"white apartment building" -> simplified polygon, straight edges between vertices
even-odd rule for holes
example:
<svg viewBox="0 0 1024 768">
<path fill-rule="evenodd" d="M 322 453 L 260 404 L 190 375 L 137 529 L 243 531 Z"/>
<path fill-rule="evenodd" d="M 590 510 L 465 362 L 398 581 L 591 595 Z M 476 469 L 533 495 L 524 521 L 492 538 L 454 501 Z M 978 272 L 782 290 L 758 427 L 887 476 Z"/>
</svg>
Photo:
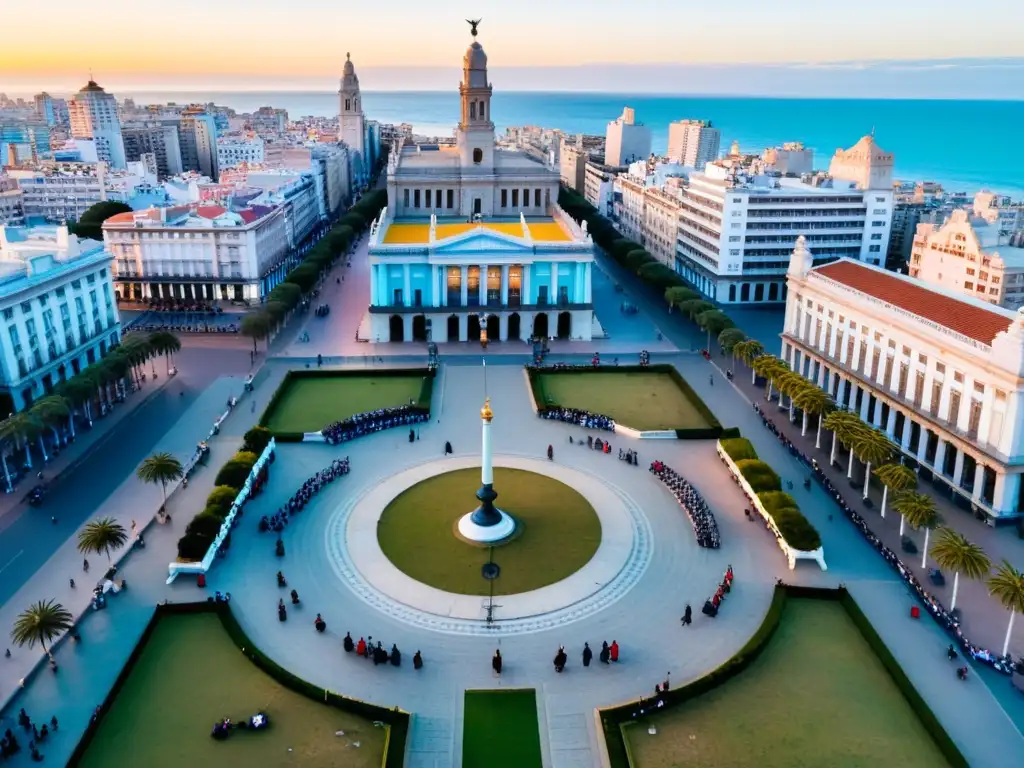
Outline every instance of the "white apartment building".
<svg viewBox="0 0 1024 768">
<path fill-rule="evenodd" d="M 182 173 L 183 163 L 177 122 L 164 121 L 155 123 L 137 124 L 126 124 L 122 129 L 127 162 L 141 161 L 144 155 L 151 154 L 155 156 L 158 176 L 163 179 Z"/>
<path fill-rule="evenodd" d="M 49 222 L 77 221 L 89 207 L 106 199 L 104 177 L 107 172 L 105 165 L 93 163 L 47 163 L 34 168 L 8 168 L 8 175 L 16 181 L 23 194 L 24 212 L 27 217 L 40 217 Z"/>
<path fill-rule="evenodd" d="M 720 130 L 712 126 L 711 121 L 686 119 L 670 123 L 667 155 L 671 162 L 694 168 L 701 168 L 718 157 L 721 139 Z"/>
<path fill-rule="evenodd" d="M 235 167 L 242 164 L 253 164 L 262 163 L 265 157 L 263 140 L 259 138 L 244 139 L 240 138 L 225 138 L 217 140 L 217 152 L 219 168 L 222 170 Z"/>
<path fill-rule="evenodd" d="M 886 432 L 904 455 L 919 464 L 922 477 L 941 480 L 975 507 L 996 518 L 1014 515 L 1022 510 L 1021 481 L 1024 459 L 1024 315 L 872 266 L 847 259 L 817 267 L 802 238 L 792 254 L 781 355 L 793 369 L 830 393 L 840 405 L 860 414 L 862 420 Z"/>
<path fill-rule="evenodd" d="M 952 212 L 948 220 L 940 227 L 927 223 L 919 224 L 913 240 L 908 274 L 930 285 L 940 287 L 953 293 L 963 294 L 1011 309 L 1016 309 L 1024 305 L 1024 248 L 1009 246 L 1006 236 L 1000 234 L 998 218 L 993 224 L 981 219 L 971 220 L 966 210 L 959 209 Z"/>
<path fill-rule="evenodd" d="M 114 96 L 106 92 L 91 79 L 75 96 L 69 104 L 71 134 L 74 139 L 87 139 L 95 142 L 98 159 L 109 164 L 110 168 L 121 169 L 126 168 L 126 157 L 117 105 Z"/>
<path fill-rule="evenodd" d="M 112 257 L 117 289 L 120 296 L 134 300 L 153 298 L 180 298 L 210 301 L 215 300 L 258 301 L 283 280 L 289 249 L 284 207 L 270 208 L 256 206 L 235 212 L 217 205 L 197 206 L 178 206 L 119 214 L 108 219 L 103 226 L 105 244 Z"/>
<path fill-rule="evenodd" d="M 996 227 L 1000 235 L 1009 236 L 1024 229 L 1024 203 L 1012 203 L 1009 197 L 1000 195 L 983 189 L 976 194 L 973 203 L 973 215 Z"/>
<path fill-rule="evenodd" d="M 651 153 L 652 142 L 650 129 L 642 123 L 636 122 L 634 108 L 625 107 L 621 116 L 607 125 L 604 158 L 606 164 L 614 166 L 623 166 L 639 160 L 646 160 Z"/>
<path fill-rule="evenodd" d="M 644 193 L 646 189 L 645 178 L 635 172 L 635 166 L 630 166 L 630 172 L 618 174 L 613 183 L 613 209 L 612 220 L 618 230 L 625 238 L 633 240 L 638 243 L 642 243 L 645 218 L 644 211 Z"/>
<path fill-rule="evenodd" d="M 24 195 L 15 180 L 8 177 L 0 177 L 0 225 L 20 225 L 24 223 Z"/>
<path fill-rule="evenodd" d="M 682 210 L 682 187 L 669 185 L 662 188 L 648 186 L 643 193 L 644 226 L 641 241 L 647 251 L 661 263 L 673 269 L 675 268 L 678 231 Z"/>
<path fill-rule="evenodd" d="M 318 186 L 316 174 L 312 170 L 298 171 L 287 169 L 249 171 L 246 177 L 246 185 L 264 191 L 251 201 L 253 205 L 278 206 L 284 208 L 285 216 L 287 241 L 291 249 L 299 249 L 322 224 L 320 213 L 323 193 Z"/>
<path fill-rule="evenodd" d="M 771 147 L 764 150 L 762 157 L 764 164 L 784 176 L 800 176 L 814 172 L 814 154 L 812 149 L 805 148 L 801 142 L 786 142 L 780 147 Z"/>
<path fill-rule="evenodd" d="M 583 193 L 586 200 L 597 209 L 600 215 L 610 218 L 614 216 L 613 205 L 613 188 L 616 177 L 626 170 L 626 166 L 613 166 L 591 159 L 586 162 L 584 168 L 584 188 Z"/>
<path fill-rule="evenodd" d="M 8 401 L 0 405 L 0 410 L 20 411 L 51 392 L 58 383 L 69 378 L 104 356 L 120 342 L 120 321 L 112 287 L 110 257 L 100 244 L 71 235 L 66 227 L 0 227 L 0 316 L 5 327 L 0 336 L 0 398 Z"/>
<path fill-rule="evenodd" d="M 677 271 L 709 298 L 722 303 L 772 303 L 786 300 L 785 274 L 796 238 L 803 235 L 821 263 L 847 257 L 871 264 L 883 264 L 888 248 L 893 202 L 890 155 L 876 151 L 872 137 L 865 137 L 850 153 L 840 149 L 832 166 L 834 178 L 815 178 L 813 183 L 774 176 L 749 176 L 720 162 L 707 165 L 704 173 L 693 173 L 684 194 L 677 249 Z M 855 178 L 880 185 L 874 188 L 858 188 Z M 883 158 L 880 169 L 872 165 L 880 154 Z"/>
</svg>

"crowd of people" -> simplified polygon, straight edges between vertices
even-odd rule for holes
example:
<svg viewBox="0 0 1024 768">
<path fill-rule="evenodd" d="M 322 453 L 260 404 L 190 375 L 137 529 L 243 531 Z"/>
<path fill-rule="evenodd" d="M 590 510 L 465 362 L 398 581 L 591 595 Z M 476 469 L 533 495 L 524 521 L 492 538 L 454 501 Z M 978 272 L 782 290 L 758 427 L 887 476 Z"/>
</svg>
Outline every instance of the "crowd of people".
<svg viewBox="0 0 1024 768">
<path fill-rule="evenodd" d="M 374 646 L 372 635 L 368 636 L 368 640 L 360 637 L 358 642 L 354 642 L 350 633 L 346 633 L 343 643 L 344 650 L 349 653 L 355 652 L 357 656 L 373 661 L 375 666 L 390 664 L 395 667 L 400 667 L 402 662 L 402 655 L 396 644 L 392 645 L 390 652 L 383 647 L 383 642 L 378 640 Z M 413 657 L 413 667 L 417 670 L 421 669 L 423 665 L 422 653 L 418 649 Z"/>
<path fill-rule="evenodd" d="M 702 613 L 712 618 L 716 617 L 725 595 L 731 592 L 731 587 L 733 579 L 733 571 L 730 564 L 725 573 L 722 581 L 718 587 L 714 595 L 706 601 L 702 609 Z"/>
<path fill-rule="evenodd" d="M 279 533 L 287 526 L 290 517 L 303 509 L 321 489 L 336 479 L 349 473 L 350 468 L 349 457 L 342 459 L 336 459 L 326 468 L 318 472 L 305 481 L 286 504 L 282 505 L 279 510 L 270 516 L 264 515 L 259 522 L 259 532 L 265 532 L 269 530 Z"/>
<path fill-rule="evenodd" d="M 649 470 L 658 477 L 670 490 L 686 513 L 694 530 L 698 545 L 705 548 L 719 548 L 721 544 L 720 533 L 714 516 L 701 494 L 681 475 L 660 461 L 653 461 Z"/>
<path fill-rule="evenodd" d="M 325 303 L 318 305 L 315 309 L 315 317 L 325 317 L 329 315 L 330 311 L 330 305 Z"/>
<path fill-rule="evenodd" d="M 256 714 L 243 720 L 236 724 L 231 719 L 226 717 L 215 723 L 211 731 L 211 737 L 217 740 L 222 740 L 227 739 L 233 729 L 252 730 L 260 730 L 268 728 L 270 724 L 269 718 L 264 711 Z"/>
<path fill-rule="evenodd" d="M 765 427 L 774 434 L 786 448 L 812 470 L 814 476 L 846 516 L 867 540 L 896 571 L 907 585 L 917 596 L 928 612 L 952 637 L 963 653 L 978 661 L 985 663 L 1005 674 L 1012 674 L 1014 666 L 1010 656 L 1004 657 L 972 643 L 962 632 L 958 618 L 948 611 L 936 597 L 928 592 L 912 571 L 899 557 L 896 552 L 887 546 L 871 530 L 865 518 L 847 504 L 837 487 L 830 481 L 816 461 L 802 452 L 794 443 L 785 436 L 774 422 L 766 416 L 763 410 L 756 402 L 753 407 L 760 416 Z"/>
<path fill-rule="evenodd" d="M 585 410 L 560 406 L 555 406 L 538 411 L 538 416 L 543 419 L 559 421 L 591 429 L 609 431 L 615 431 L 615 421 L 609 417 L 599 414 L 595 414 Z"/>
<path fill-rule="evenodd" d="M 52 716 L 48 724 L 44 722 L 41 727 L 33 723 L 25 709 L 21 707 L 17 719 L 18 726 L 31 735 L 28 744 L 29 753 L 32 761 L 37 762 L 43 761 L 44 757 L 39 750 L 39 745 L 45 742 L 50 734 L 57 731 L 59 725 L 56 716 Z M 12 729 L 8 728 L 0 740 L 0 758 L 6 759 L 15 755 L 21 751 L 21 744 Z"/>
<path fill-rule="evenodd" d="M 352 440 L 379 431 L 398 426 L 402 426 L 426 422 L 429 416 L 427 412 L 409 405 L 403 405 L 357 414 L 344 420 L 332 423 L 320 430 L 327 443 L 334 445 Z"/>
</svg>

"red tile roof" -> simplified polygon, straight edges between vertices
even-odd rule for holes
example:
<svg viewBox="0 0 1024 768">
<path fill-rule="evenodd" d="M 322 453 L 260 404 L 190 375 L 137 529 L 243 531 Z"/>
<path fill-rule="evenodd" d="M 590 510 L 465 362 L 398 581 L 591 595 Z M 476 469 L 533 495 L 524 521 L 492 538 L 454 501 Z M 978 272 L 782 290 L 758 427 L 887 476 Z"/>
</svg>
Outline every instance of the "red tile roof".
<svg viewBox="0 0 1024 768">
<path fill-rule="evenodd" d="M 258 214 L 254 211 L 250 209 L 244 209 L 239 211 L 238 210 L 238 214 L 246 224 L 251 224 L 259 218 Z"/>
<path fill-rule="evenodd" d="M 221 206 L 212 205 L 210 206 L 200 206 L 196 209 L 196 213 L 201 217 L 208 219 L 214 219 L 224 214 L 227 209 Z"/>
<path fill-rule="evenodd" d="M 911 279 L 904 279 L 874 268 L 846 260 L 842 260 L 813 269 L 813 272 L 846 285 L 853 289 L 877 298 L 984 344 L 991 344 L 996 334 L 1009 328 L 1012 319 L 993 309 L 987 309 L 934 291 Z"/>
<path fill-rule="evenodd" d="M 135 212 L 124 212 L 112 216 L 105 220 L 104 224 L 133 224 L 135 219 Z"/>
</svg>

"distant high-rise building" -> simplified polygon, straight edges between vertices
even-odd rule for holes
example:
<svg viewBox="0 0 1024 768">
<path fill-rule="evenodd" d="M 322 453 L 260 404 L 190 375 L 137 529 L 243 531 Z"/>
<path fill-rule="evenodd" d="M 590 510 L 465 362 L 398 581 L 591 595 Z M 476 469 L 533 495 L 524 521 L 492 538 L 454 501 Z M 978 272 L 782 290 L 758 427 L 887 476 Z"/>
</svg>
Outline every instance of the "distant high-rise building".
<svg viewBox="0 0 1024 768">
<path fill-rule="evenodd" d="M 0 120 L 0 161 L 10 164 L 33 163 L 51 156 L 50 142 L 51 132 L 50 127 L 43 121 L 30 122 L 11 120 Z M 9 162 L 13 153 L 14 163 Z"/>
<path fill-rule="evenodd" d="M 137 162 L 142 160 L 142 155 L 151 154 L 155 156 L 158 178 L 163 179 L 180 174 L 184 170 L 178 132 L 176 122 L 162 123 L 128 124 L 122 130 L 127 162 Z"/>
<path fill-rule="evenodd" d="M 762 156 L 765 165 L 770 166 L 780 173 L 785 176 L 800 176 L 806 173 L 812 173 L 814 169 L 813 164 L 814 150 L 805 148 L 801 142 L 788 142 L 779 147 L 766 148 Z"/>
<path fill-rule="evenodd" d="M 214 180 L 219 178 L 219 166 L 217 152 L 217 132 L 215 118 L 201 107 L 190 107 L 181 113 L 178 131 L 184 170 L 194 170 Z"/>
<path fill-rule="evenodd" d="M 652 142 L 650 129 L 642 123 L 635 122 L 635 111 L 629 107 L 625 107 L 621 116 L 607 125 L 605 148 L 605 163 L 612 166 L 622 166 L 638 160 L 646 159 L 651 153 Z"/>
<path fill-rule="evenodd" d="M 860 190 L 884 190 L 891 193 L 893 188 L 893 177 L 894 155 L 884 151 L 875 143 L 873 135 L 863 136 L 850 150 L 837 149 L 829 166 L 829 175 L 836 179 L 855 183 Z"/>
<path fill-rule="evenodd" d="M 686 119 L 674 122 L 669 125 L 668 157 L 671 162 L 690 167 L 702 169 L 706 163 L 716 159 L 719 152 L 721 137 L 720 131 L 712 126 L 711 121 Z"/>
<path fill-rule="evenodd" d="M 258 109 L 250 118 L 250 124 L 253 131 L 262 136 L 283 134 L 287 131 L 288 121 L 288 110 L 266 106 Z"/>
<path fill-rule="evenodd" d="M 107 162 L 112 168 L 121 169 L 126 168 L 126 158 L 117 104 L 113 95 L 107 93 L 95 81 L 90 80 L 76 95 L 69 105 L 72 138 L 94 140 L 98 159 Z"/>
<path fill-rule="evenodd" d="M 42 92 L 34 97 L 37 112 L 40 118 L 46 122 L 50 127 L 56 125 L 56 118 L 54 110 L 54 100 L 47 92 Z"/>
<path fill-rule="evenodd" d="M 365 167 L 366 159 L 366 135 L 365 116 L 362 109 L 359 81 L 348 53 L 347 52 L 339 94 L 339 140 L 346 144 L 352 154 L 350 158 L 350 166 L 353 176 L 352 180 L 354 189 L 360 187 L 369 169 Z"/>
</svg>

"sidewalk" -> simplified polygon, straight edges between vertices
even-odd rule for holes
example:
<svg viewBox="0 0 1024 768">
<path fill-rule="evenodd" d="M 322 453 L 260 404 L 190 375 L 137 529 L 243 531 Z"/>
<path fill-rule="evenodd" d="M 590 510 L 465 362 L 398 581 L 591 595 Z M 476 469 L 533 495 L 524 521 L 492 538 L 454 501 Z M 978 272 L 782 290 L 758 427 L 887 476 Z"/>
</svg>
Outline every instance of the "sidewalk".
<svg viewBox="0 0 1024 768">
<path fill-rule="evenodd" d="M 155 381 L 149 374 L 141 390 L 129 395 L 123 403 L 117 404 L 106 416 L 94 419 L 92 428 L 84 431 L 76 425 L 76 440 L 66 446 L 44 466 L 40 464 L 37 450 L 33 450 L 33 472 L 43 471 L 46 484 L 52 484 L 58 482 L 94 450 L 101 447 L 118 425 L 159 392 L 172 380 L 161 371 Z M 28 474 L 16 485 L 12 493 L 0 495 L 0 534 L 29 507 L 24 500 L 30 489 L 38 482 L 33 474 Z"/>
</svg>

